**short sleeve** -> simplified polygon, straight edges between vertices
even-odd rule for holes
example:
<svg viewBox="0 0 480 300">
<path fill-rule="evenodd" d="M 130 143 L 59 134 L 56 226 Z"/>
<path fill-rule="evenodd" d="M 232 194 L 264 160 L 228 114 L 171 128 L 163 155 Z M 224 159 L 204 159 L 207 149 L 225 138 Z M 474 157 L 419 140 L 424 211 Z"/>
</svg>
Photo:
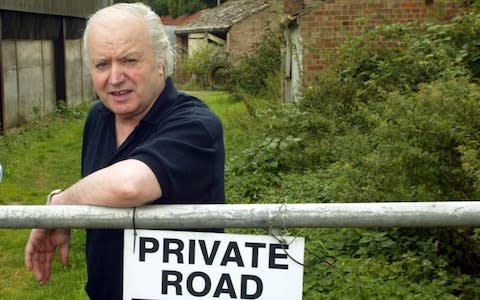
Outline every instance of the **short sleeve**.
<svg viewBox="0 0 480 300">
<path fill-rule="evenodd" d="M 206 106 L 193 104 L 183 107 L 176 111 L 156 128 L 145 142 L 134 150 L 131 157 L 147 164 L 156 175 L 162 190 L 162 197 L 157 203 L 224 203 L 224 160 L 223 129 L 220 121 Z"/>
</svg>

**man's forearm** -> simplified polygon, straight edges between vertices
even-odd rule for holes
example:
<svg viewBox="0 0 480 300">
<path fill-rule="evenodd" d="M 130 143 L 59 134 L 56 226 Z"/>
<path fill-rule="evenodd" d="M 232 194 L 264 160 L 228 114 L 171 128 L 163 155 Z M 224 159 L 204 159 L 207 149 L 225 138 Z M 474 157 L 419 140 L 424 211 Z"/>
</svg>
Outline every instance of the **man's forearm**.
<svg viewBox="0 0 480 300">
<path fill-rule="evenodd" d="M 56 205 L 74 204 L 83 205 L 94 205 L 112 207 L 135 207 L 147 204 L 161 197 L 161 189 L 156 177 L 149 167 L 141 161 L 131 159 L 116 163 L 106 168 L 97 171 L 85 177 L 62 192 L 52 197 L 51 204 Z"/>
</svg>

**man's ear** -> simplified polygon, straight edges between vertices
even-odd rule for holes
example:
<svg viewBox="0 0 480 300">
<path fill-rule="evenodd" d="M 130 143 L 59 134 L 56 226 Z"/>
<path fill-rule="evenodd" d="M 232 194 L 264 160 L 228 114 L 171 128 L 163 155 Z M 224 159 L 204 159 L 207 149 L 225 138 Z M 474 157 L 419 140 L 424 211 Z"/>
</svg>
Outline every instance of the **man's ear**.
<svg viewBox="0 0 480 300">
<path fill-rule="evenodd" d="M 158 73 L 160 77 L 165 77 L 166 72 L 165 71 L 165 67 L 163 65 L 159 65 L 158 69 Z"/>
</svg>

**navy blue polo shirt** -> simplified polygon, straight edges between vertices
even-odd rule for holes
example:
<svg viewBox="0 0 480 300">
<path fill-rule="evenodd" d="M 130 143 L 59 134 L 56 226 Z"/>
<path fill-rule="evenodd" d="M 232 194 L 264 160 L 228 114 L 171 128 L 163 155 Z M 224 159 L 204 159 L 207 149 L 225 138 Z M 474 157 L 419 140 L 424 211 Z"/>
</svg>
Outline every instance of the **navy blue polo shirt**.
<svg viewBox="0 0 480 300">
<path fill-rule="evenodd" d="M 116 148 L 115 123 L 115 115 L 100 102 L 91 109 L 85 123 L 82 153 L 82 177 L 86 176 L 98 170 L 125 159 L 137 159 L 148 165 L 157 177 L 162 189 L 162 197 L 156 200 L 153 204 L 184 204 L 225 203 L 224 184 L 224 165 L 225 157 L 222 125 L 217 116 L 202 102 L 196 98 L 177 91 L 171 79 L 167 78 L 165 88 L 148 113 L 120 147 Z M 123 253 L 123 230 L 95 229 L 87 229 L 86 251 L 88 278 L 86 290 L 91 299 L 122 299 Z"/>
</svg>

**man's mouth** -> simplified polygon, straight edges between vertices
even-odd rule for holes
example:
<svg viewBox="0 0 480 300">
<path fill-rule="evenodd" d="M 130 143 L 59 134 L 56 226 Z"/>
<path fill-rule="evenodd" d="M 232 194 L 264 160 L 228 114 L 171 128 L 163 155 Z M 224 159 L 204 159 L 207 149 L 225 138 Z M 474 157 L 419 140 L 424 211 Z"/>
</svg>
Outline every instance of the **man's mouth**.
<svg viewBox="0 0 480 300">
<path fill-rule="evenodd" d="M 112 94 L 114 96 L 122 96 L 130 93 L 132 91 L 130 90 L 122 90 L 118 91 L 113 91 L 109 93 Z"/>
</svg>

